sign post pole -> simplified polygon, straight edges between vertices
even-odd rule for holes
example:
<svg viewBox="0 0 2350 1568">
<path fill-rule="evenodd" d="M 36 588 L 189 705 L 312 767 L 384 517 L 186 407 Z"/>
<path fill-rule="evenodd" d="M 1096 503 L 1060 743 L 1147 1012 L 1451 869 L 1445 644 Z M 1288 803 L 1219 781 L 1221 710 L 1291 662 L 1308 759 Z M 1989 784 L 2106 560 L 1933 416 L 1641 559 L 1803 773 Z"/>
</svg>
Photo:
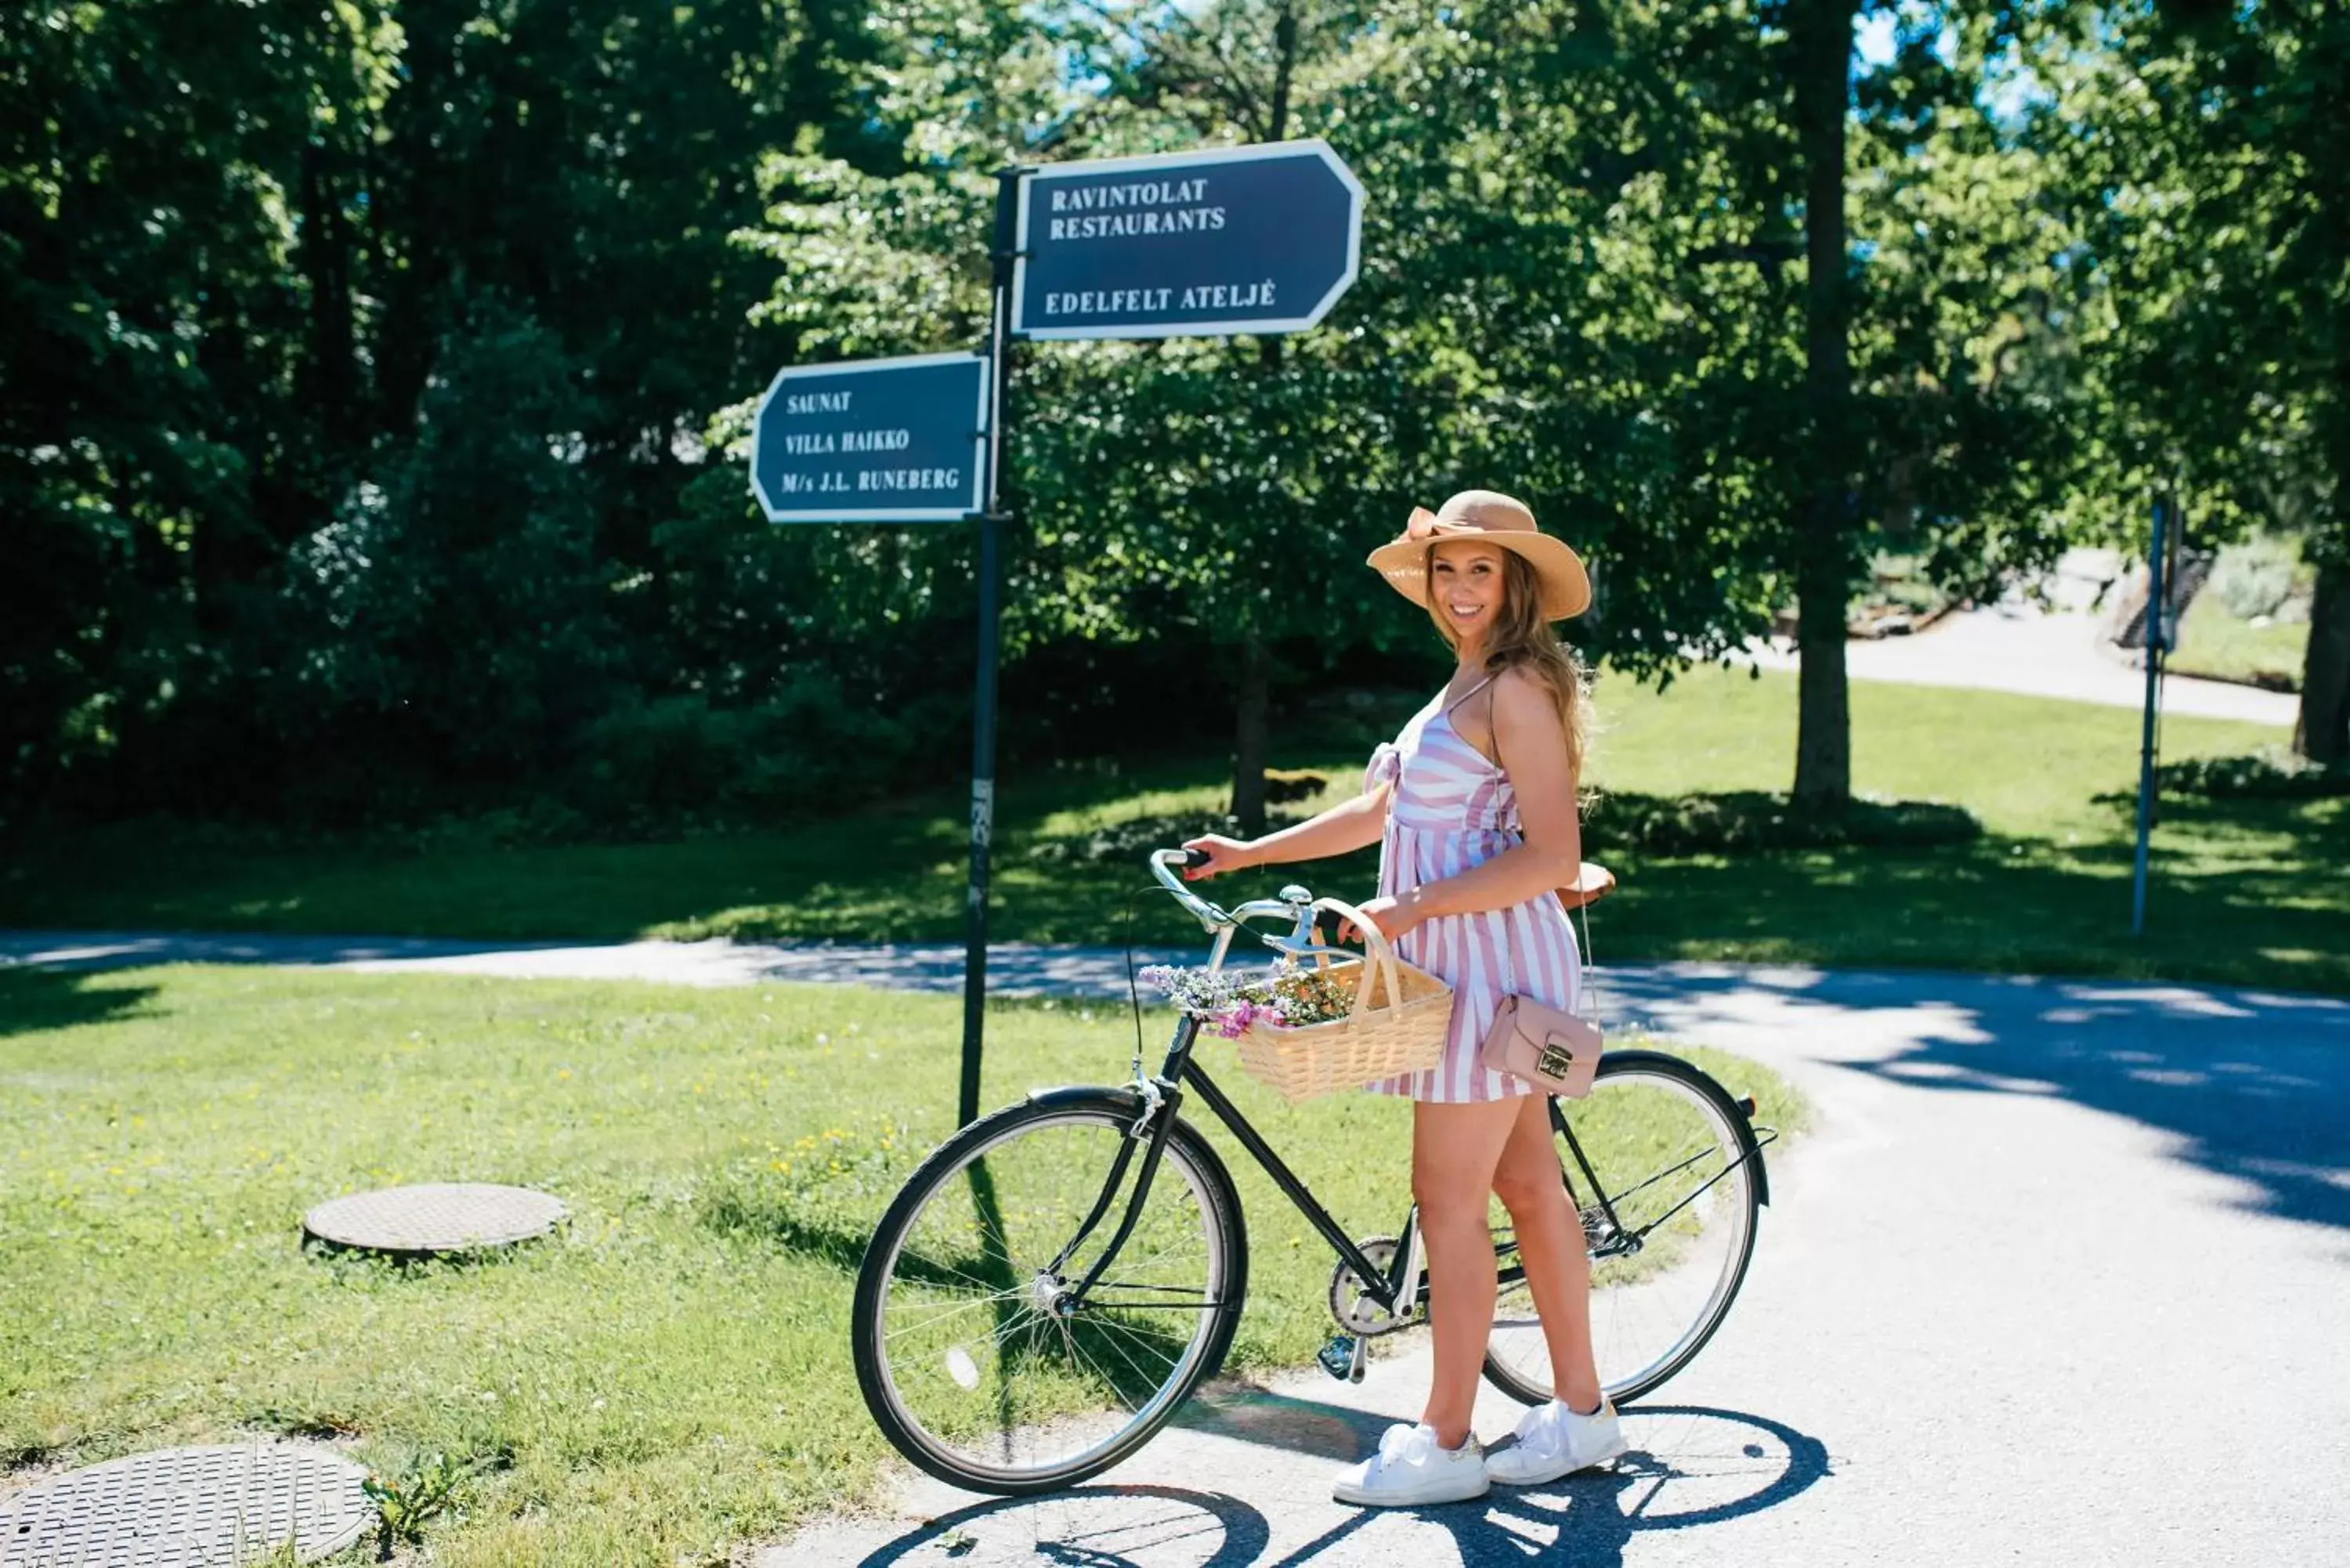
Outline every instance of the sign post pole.
<svg viewBox="0 0 2350 1568">
<path fill-rule="evenodd" d="M 982 1084 L 991 850 L 994 814 L 1003 527 L 1013 519 L 1003 483 L 1011 348 L 1016 340 L 1284 334 L 1315 326 L 1357 277 L 1363 188 L 1335 151 L 1318 139 L 1067 164 L 1011 165 L 997 171 L 990 334 L 985 351 L 786 368 L 771 383 L 754 424 L 752 487 L 771 523 L 977 521 L 977 666 L 974 689 L 964 1021 L 958 1113 L 964 1127 L 978 1119 Z"/>
<path fill-rule="evenodd" d="M 994 809 L 998 668 L 1000 660 L 1000 534 L 1004 521 L 1002 478 L 1019 189 L 1026 171 L 1016 166 L 999 171 L 993 255 L 993 305 L 988 354 L 990 397 L 987 433 L 986 506 L 979 523 L 977 584 L 979 597 L 977 663 L 973 708 L 973 747 L 963 1032 L 958 1111 L 958 1126 L 968 1126 L 978 1118 L 983 1044 L 991 846 Z"/>
</svg>

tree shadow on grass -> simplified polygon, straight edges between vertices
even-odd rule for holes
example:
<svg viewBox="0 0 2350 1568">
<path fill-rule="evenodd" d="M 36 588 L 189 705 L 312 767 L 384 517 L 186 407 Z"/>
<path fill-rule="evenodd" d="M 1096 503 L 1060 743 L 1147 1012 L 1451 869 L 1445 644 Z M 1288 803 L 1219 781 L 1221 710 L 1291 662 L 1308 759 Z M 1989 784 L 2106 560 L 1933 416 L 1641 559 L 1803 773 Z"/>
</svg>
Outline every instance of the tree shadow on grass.
<svg viewBox="0 0 2350 1568">
<path fill-rule="evenodd" d="M 127 1017 L 145 1009 L 156 993 L 156 986 L 95 982 L 88 975 L 28 968 L 0 968 L 0 1036 L 72 1028 Z"/>
<path fill-rule="evenodd" d="M 848 1224 L 815 1220 L 795 1213 L 787 1205 L 730 1192 L 705 1202 L 700 1210 L 703 1222 L 719 1231 L 750 1237 L 817 1261 L 853 1276 L 858 1272 L 872 1236 L 870 1228 L 859 1231 Z"/>
<path fill-rule="evenodd" d="M 1995 839 L 1919 853 L 1874 849 L 1618 865 L 1622 888 L 1590 917 L 1597 956 L 1719 956 L 1852 965 L 1898 965 L 2008 972 L 2183 978 L 2221 983 L 2279 985 L 2350 995 L 2350 886 L 2337 864 L 2350 802 L 2171 805 L 2151 862 L 2146 935 L 2131 934 L 2133 847 L 2126 837 L 2068 846 L 2040 840 Z"/>
</svg>

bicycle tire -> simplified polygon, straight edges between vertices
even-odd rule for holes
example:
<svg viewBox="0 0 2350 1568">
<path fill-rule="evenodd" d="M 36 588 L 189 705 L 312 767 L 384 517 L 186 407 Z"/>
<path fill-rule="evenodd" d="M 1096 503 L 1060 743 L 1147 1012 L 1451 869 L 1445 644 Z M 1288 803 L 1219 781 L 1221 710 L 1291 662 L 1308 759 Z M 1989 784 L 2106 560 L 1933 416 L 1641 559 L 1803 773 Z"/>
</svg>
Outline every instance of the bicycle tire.
<svg viewBox="0 0 2350 1568">
<path fill-rule="evenodd" d="M 1143 1111 L 1142 1096 L 1128 1088 L 1090 1087 L 1054 1090 L 994 1113 L 965 1128 L 931 1155 L 909 1179 L 880 1220 L 860 1266 L 851 1313 L 851 1349 L 860 1389 L 876 1424 L 901 1455 L 931 1476 L 968 1490 L 1001 1496 L 1025 1495 L 1071 1486 L 1128 1458 L 1159 1430 L 1200 1383 L 1221 1367 L 1240 1318 L 1247 1282 L 1248 1251 L 1237 1189 L 1221 1158 L 1193 1126 L 1179 1120 L 1170 1133 L 1147 1206 L 1159 1206 L 1179 1189 L 1197 1207 L 1211 1277 L 1202 1282 L 1212 1293 L 1197 1306 L 1199 1320 L 1164 1378 L 1118 1428 L 1069 1457 L 1014 1463 L 1008 1436 L 1000 1443 L 1001 1462 L 983 1462 L 939 1431 L 914 1408 L 890 1356 L 889 1295 L 909 1241 L 932 1203 L 983 1158 L 1014 1147 L 1021 1139 L 1055 1127 L 1093 1129 L 1105 1148 L 1143 1147 L 1128 1135 Z M 1005 1250 L 1002 1279 L 1013 1280 L 1039 1259 L 1010 1256 L 1012 1241 L 999 1218 L 994 1238 Z M 1098 1247 L 1117 1229 L 1132 1174 L 1123 1178 L 1120 1196 L 1087 1242 Z M 1062 1325 L 1079 1321 L 1036 1311 L 1035 1319 L 1055 1327 L 1073 1359 L 1097 1372 Z M 996 1362 L 998 1384 L 1007 1382 L 1006 1329 L 1000 1322 L 983 1346 Z M 1024 1286 L 1015 1297 L 1002 1291 L 982 1300 L 994 1305 L 998 1319 L 1031 1293 Z M 1103 1376 L 1114 1398 L 1125 1402 L 1115 1371 Z M 1055 1424 L 1014 1428 L 1039 1437 Z M 1051 1340 L 1023 1326 L 1031 1345 Z"/>
<path fill-rule="evenodd" d="M 1718 1331 L 1739 1293 L 1751 1264 L 1764 1184 L 1759 1146 L 1745 1113 L 1721 1085 L 1693 1064 L 1660 1052 L 1629 1048 L 1604 1055 L 1595 1080 L 1591 1102 L 1603 1105 L 1602 1089 L 1612 1080 L 1619 1088 L 1638 1079 L 1673 1086 L 1691 1106 L 1701 1106 L 1721 1145 L 1737 1154 L 1722 1179 L 1731 1185 L 1724 1219 L 1733 1229 L 1728 1255 L 1698 1317 L 1667 1352 L 1611 1382 L 1607 1366 L 1600 1367 L 1607 1397 L 1621 1407 L 1650 1394 L 1687 1366 Z M 1528 1358 L 1513 1359 L 1489 1346 L 1483 1375 L 1497 1388 L 1523 1404 L 1535 1405 L 1553 1397 L 1549 1380 L 1530 1376 Z M 1572 1193 L 1585 1179 L 1568 1161 L 1564 1140 L 1554 1137 L 1562 1158 L 1562 1175 Z M 1581 1102 L 1559 1102 L 1571 1119 Z M 1619 1194 L 1629 1188 L 1603 1172 Z"/>
</svg>

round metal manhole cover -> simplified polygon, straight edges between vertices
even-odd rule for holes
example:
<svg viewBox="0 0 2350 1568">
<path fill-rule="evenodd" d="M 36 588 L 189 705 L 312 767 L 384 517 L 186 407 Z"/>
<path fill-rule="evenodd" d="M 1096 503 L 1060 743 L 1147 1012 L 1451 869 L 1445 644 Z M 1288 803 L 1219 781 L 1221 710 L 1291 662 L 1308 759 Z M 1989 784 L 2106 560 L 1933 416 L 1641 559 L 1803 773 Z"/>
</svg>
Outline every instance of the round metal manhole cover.
<svg viewBox="0 0 2350 1568">
<path fill-rule="evenodd" d="M 304 1229 L 308 1235 L 333 1244 L 385 1252 L 426 1253 L 462 1251 L 511 1244 L 546 1234 L 567 1217 L 564 1204 L 548 1195 L 516 1187 L 484 1184 L 422 1184 L 356 1194 L 323 1203 L 305 1215 Z"/>
<path fill-rule="evenodd" d="M 351 1546 L 375 1522 L 376 1511 L 361 1491 L 367 1471 L 337 1453 L 296 1445 L 253 1443 L 159 1450 L 65 1473 L 0 1503 L 0 1568 L 209 1568 L 254 1563 L 290 1542 L 299 1562 L 316 1561 Z"/>
</svg>

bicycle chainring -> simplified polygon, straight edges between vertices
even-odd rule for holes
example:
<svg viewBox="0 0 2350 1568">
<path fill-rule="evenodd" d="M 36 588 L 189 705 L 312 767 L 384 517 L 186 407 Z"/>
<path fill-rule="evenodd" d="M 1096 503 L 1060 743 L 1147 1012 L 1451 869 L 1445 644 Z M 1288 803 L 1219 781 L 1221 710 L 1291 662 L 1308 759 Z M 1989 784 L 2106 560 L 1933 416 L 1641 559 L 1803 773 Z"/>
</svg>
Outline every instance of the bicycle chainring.
<svg viewBox="0 0 2350 1568">
<path fill-rule="evenodd" d="M 1346 1331 L 1366 1338 L 1390 1334 L 1409 1324 L 1409 1315 L 1399 1320 L 1366 1290 L 1349 1265 L 1342 1259 L 1334 1268 L 1328 1295 L 1329 1308 L 1336 1322 Z M 1358 1240 L 1357 1244 L 1367 1260 L 1383 1272 L 1392 1266 L 1399 1242 L 1392 1236 L 1376 1236 Z"/>
</svg>

